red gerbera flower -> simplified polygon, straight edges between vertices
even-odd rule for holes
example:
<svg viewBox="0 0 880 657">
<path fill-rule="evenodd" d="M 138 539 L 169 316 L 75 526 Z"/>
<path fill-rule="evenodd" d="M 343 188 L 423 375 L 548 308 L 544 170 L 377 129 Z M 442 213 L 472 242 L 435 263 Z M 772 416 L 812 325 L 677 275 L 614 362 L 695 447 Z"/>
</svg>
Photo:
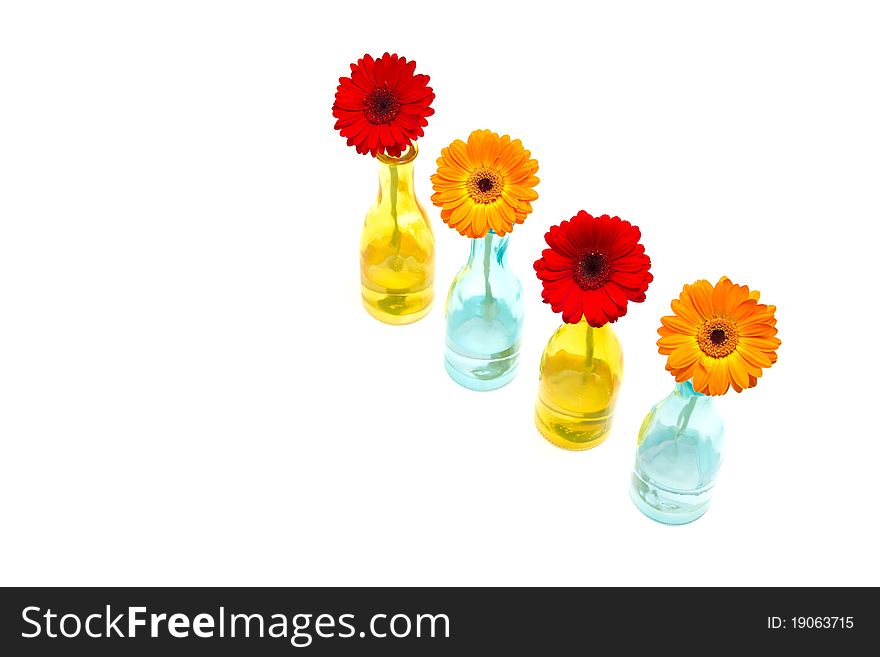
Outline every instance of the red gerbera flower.
<svg viewBox="0 0 880 657">
<path fill-rule="evenodd" d="M 619 218 L 606 215 L 595 217 L 581 210 L 574 218 L 551 228 L 544 236 L 549 248 L 544 250 L 541 258 L 533 265 L 543 285 L 542 297 L 545 303 L 549 303 L 554 312 L 561 312 L 565 322 L 575 324 L 585 318 L 591 326 L 598 328 L 626 314 L 628 301 L 644 302 L 646 289 L 654 277 L 649 271 L 651 263 L 640 240 L 641 234 L 637 227 Z"/>
<path fill-rule="evenodd" d="M 340 77 L 332 113 L 337 119 L 335 129 L 361 154 L 371 153 L 374 157 L 381 152 L 397 158 L 411 143 L 424 134 L 423 128 L 428 123 L 426 118 L 435 112 L 430 106 L 435 96 L 428 84 L 430 76 L 413 74 L 417 62 L 387 52 L 379 59 L 375 60 L 368 54 L 351 66 L 351 77 Z"/>
</svg>

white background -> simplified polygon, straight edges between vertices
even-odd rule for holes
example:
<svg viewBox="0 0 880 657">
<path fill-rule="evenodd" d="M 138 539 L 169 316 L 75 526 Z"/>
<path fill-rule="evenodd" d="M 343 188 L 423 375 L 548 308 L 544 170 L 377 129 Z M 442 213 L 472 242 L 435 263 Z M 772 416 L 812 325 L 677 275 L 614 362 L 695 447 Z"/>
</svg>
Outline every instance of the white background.
<svg viewBox="0 0 880 657">
<path fill-rule="evenodd" d="M 595 3 L 157 2 L 4 3 L 0 16 L 0 578 L 3 584 L 290 585 L 879 584 L 876 382 L 878 340 L 876 226 L 880 218 L 877 17 L 869 3 Z M 710 512 L 693 525 L 667 528 L 640 515 L 626 494 L 637 430 L 645 414 L 674 384 L 654 346 L 659 319 L 685 282 L 724 275 L 754 287 L 779 308 L 780 358 L 755 389 L 720 400 L 728 431 L 727 455 Z M 560 320 L 544 303 L 530 264 L 539 256 L 547 228 L 581 210 L 618 215 L 640 225 L 655 277 L 646 299 L 616 325 L 627 364 L 612 436 L 598 449 L 573 454 L 553 447 L 537 433 L 531 420 L 539 355 Z M 523 281 L 528 302 L 520 376 L 501 391 L 479 394 L 455 386 L 442 368 L 445 293 L 469 246 L 430 206 L 430 176 L 441 147 L 483 126 L 521 138 L 541 164 L 536 211 L 511 236 L 511 265 Z M 330 109 L 338 79 L 359 56 L 387 50 L 415 58 L 438 95 L 416 167 L 419 197 L 429 207 L 437 240 L 437 304 L 427 319 L 406 328 L 382 325 L 367 316 L 360 304 L 357 248 L 363 216 L 375 197 L 377 164 L 348 147 L 334 130 Z"/>
</svg>

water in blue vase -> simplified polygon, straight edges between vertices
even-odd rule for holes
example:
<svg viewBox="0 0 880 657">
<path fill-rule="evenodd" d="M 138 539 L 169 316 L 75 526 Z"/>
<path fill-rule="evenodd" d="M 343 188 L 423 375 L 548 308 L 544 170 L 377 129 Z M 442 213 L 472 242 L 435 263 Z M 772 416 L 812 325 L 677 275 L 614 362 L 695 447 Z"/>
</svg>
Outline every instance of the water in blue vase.
<svg viewBox="0 0 880 657">
<path fill-rule="evenodd" d="M 702 516 L 708 508 L 714 486 L 723 458 L 724 423 L 716 409 L 714 400 L 695 391 L 690 381 L 676 384 L 674 392 L 654 406 L 644 421 L 639 433 L 635 465 L 630 484 L 630 494 L 637 507 L 650 518 L 666 524 L 685 524 Z"/>
<path fill-rule="evenodd" d="M 484 238 L 471 239 L 471 249 L 468 261 L 455 278 L 450 288 L 446 306 L 446 334 L 445 367 L 452 379 L 461 385 L 472 390 L 485 391 L 497 389 L 511 381 L 517 373 L 524 312 L 521 283 L 507 267 L 507 250 L 509 235 L 500 237 L 491 231 Z"/>
</svg>

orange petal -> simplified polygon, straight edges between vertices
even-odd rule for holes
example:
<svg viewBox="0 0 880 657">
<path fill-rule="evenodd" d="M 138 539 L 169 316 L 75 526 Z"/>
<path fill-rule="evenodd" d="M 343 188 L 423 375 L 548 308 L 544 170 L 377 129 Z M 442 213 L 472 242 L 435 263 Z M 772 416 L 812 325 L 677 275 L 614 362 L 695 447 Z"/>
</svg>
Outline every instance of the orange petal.
<svg viewBox="0 0 880 657">
<path fill-rule="evenodd" d="M 470 161 L 477 166 L 482 166 L 482 158 L 484 134 L 485 131 L 481 130 L 475 130 L 470 135 L 467 141 L 467 151 Z"/>
<path fill-rule="evenodd" d="M 468 195 L 463 195 L 462 197 L 454 201 L 448 201 L 443 204 L 443 209 L 450 211 L 456 207 L 471 201 Z"/>
<path fill-rule="evenodd" d="M 767 338 L 775 336 L 779 332 L 777 328 L 769 324 L 757 323 L 749 323 L 745 324 L 739 324 L 737 327 L 738 332 L 741 337 L 763 337 Z"/>
<path fill-rule="evenodd" d="M 467 202 L 453 209 L 450 217 L 448 223 L 451 226 L 457 226 L 461 224 L 469 225 L 471 223 L 470 214 L 474 204 Z"/>
<path fill-rule="evenodd" d="M 684 347 L 676 348 L 669 354 L 668 361 L 669 365 L 674 369 L 678 369 L 686 367 L 692 364 L 700 358 L 701 354 L 700 350 L 695 345 L 691 347 Z"/>
<path fill-rule="evenodd" d="M 693 386 L 696 391 L 704 394 L 708 394 L 709 382 L 709 373 L 705 364 L 706 358 L 696 361 L 693 377 Z"/>
<path fill-rule="evenodd" d="M 742 338 L 742 342 L 744 342 L 750 347 L 766 352 L 772 352 L 780 346 L 781 342 L 778 338 L 772 337 L 755 337 L 750 336 Z"/>
<path fill-rule="evenodd" d="M 712 395 L 723 395 L 728 391 L 730 384 L 730 377 L 729 370 L 726 358 L 715 359 L 710 374 L 710 391 Z"/>
<path fill-rule="evenodd" d="M 658 345 L 670 348 L 693 346 L 694 348 L 698 348 L 697 342 L 694 336 L 673 332 L 660 338 L 658 341 Z"/>
<path fill-rule="evenodd" d="M 533 189 L 519 185 L 509 185 L 505 183 L 504 187 L 504 191 L 506 191 L 512 196 L 520 200 L 533 201 L 538 198 L 538 194 Z"/>
<path fill-rule="evenodd" d="M 672 310 L 675 314 L 692 323 L 696 326 L 702 324 L 703 318 L 701 317 L 688 298 L 687 302 L 683 301 L 680 299 L 674 299 L 671 303 Z"/>
<path fill-rule="evenodd" d="M 769 368 L 772 364 L 770 358 L 763 352 L 748 345 L 746 339 L 741 339 L 737 345 L 736 350 L 748 363 L 759 368 Z"/>
<path fill-rule="evenodd" d="M 444 152 L 444 156 L 448 157 L 452 160 L 452 164 L 457 165 L 462 171 L 471 171 L 476 168 L 475 163 L 470 157 L 467 150 L 466 144 L 460 140 L 455 140 L 448 148 L 448 153 Z"/>
<path fill-rule="evenodd" d="M 758 306 L 753 299 L 747 299 L 741 303 L 730 313 L 730 317 L 735 321 L 739 323 L 745 320 L 755 313 L 758 308 Z"/>
<path fill-rule="evenodd" d="M 714 316 L 712 301 L 712 297 L 713 289 L 708 281 L 702 280 L 694 284 L 690 291 L 690 295 L 693 305 L 703 318 L 710 318 Z"/>
<path fill-rule="evenodd" d="M 509 171 L 522 165 L 527 159 L 525 151 L 520 140 L 517 139 L 510 142 L 502 149 L 496 161 L 497 165 L 506 171 Z"/>
<path fill-rule="evenodd" d="M 748 367 L 739 353 L 733 352 L 728 358 L 729 368 L 732 380 L 738 385 L 741 390 L 749 387 L 749 376 Z"/>
<path fill-rule="evenodd" d="M 665 316 L 661 318 L 662 324 L 677 333 L 692 336 L 696 335 L 698 327 L 678 316 L 673 315 L 671 316 Z"/>
<path fill-rule="evenodd" d="M 465 183 L 469 175 L 468 171 L 457 165 L 443 166 L 438 167 L 437 172 L 432 178 L 432 184 L 442 183 L 461 184 Z"/>
<path fill-rule="evenodd" d="M 499 227 L 505 232 L 510 230 L 516 218 L 514 210 L 507 203 L 502 200 L 498 200 L 491 205 L 491 209 L 489 213 L 489 220 L 490 226 L 500 234 Z"/>
<path fill-rule="evenodd" d="M 481 150 L 481 157 L 480 161 L 482 166 L 493 167 L 501 151 L 501 141 L 498 135 L 492 132 L 488 131 L 483 136 L 483 140 Z"/>
<path fill-rule="evenodd" d="M 453 189 L 449 189 L 437 192 L 431 197 L 433 202 L 440 205 L 451 201 L 455 201 L 467 196 L 467 194 L 465 190 L 461 188 L 457 188 Z"/>
<path fill-rule="evenodd" d="M 488 223 L 486 215 L 486 206 L 483 204 L 475 204 L 472 214 L 471 229 L 474 237 L 484 237 L 488 232 Z"/>
</svg>

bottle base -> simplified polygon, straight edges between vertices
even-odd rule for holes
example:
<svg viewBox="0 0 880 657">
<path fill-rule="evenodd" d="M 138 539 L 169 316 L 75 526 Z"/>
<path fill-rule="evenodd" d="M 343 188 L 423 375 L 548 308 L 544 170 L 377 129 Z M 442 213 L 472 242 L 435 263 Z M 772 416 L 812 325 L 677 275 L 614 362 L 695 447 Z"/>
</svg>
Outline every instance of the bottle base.
<svg viewBox="0 0 880 657">
<path fill-rule="evenodd" d="M 518 356 L 495 360 L 479 361 L 475 359 L 468 359 L 468 368 L 465 370 L 457 368 L 453 361 L 461 362 L 463 358 L 456 354 L 451 355 L 447 352 L 444 362 L 445 368 L 450 378 L 458 384 L 468 389 L 480 392 L 492 391 L 503 387 L 514 379 L 518 371 Z"/>
<path fill-rule="evenodd" d="M 659 523 L 670 525 L 682 525 L 695 521 L 704 515 L 708 509 L 711 499 L 711 491 L 705 491 L 693 494 L 666 490 L 644 481 L 637 473 L 633 471 L 629 487 L 630 496 L 634 504 L 645 516 Z"/>
<path fill-rule="evenodd" d="M 591 449 L 598 446 L 604 442 L 610 433 L 612 416 L 606 416 L 598 420 L 587 416 L 564 415 L 546 408 L 539 400 L 536 406 L 534 417 L 536 427 L 543 437 L 555 446 L 571 451 L 582 451 Z"/>
<path fill-rule="evenodd" d="M 362 297 L 363 306 L 370 315 L 381 322 L 391 325 L 405 325 L 413 323 L 425 317 L 431 310 L 433 303 L 433 299 L 429 298 L 425 306 L 425 298 L 417 299 L 418 303 L 413 303 L 410 295 L 396 295 L 390 294 L 380 295 L 374 292 L 363 292 Z"/>
</svg>

